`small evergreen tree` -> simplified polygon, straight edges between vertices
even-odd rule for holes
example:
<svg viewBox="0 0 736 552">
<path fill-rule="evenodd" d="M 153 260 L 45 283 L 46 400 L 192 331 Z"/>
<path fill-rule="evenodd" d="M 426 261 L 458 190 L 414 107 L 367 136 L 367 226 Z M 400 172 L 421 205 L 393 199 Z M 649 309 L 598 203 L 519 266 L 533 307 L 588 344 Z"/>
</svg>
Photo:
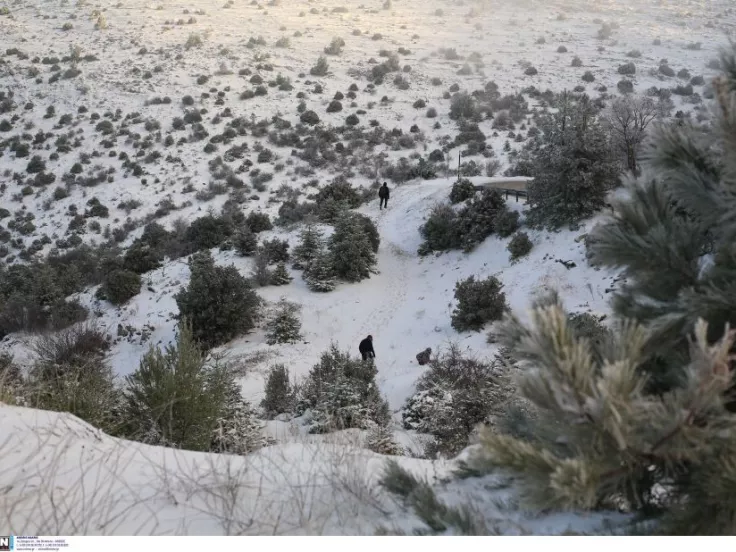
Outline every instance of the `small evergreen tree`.
<svg viewBox="0 0 736 552">
<path fill-rule="evenodd" d="M 277 305 L 271 317 L 266 324 L 266 331 L 267 343 L 271 345 L 278 343 L 292 343 L 300 340 L 302 337 L 300 332 L 301 328 L 301 323 L 298 316 L 301 307 L 297 304 L 288 301 L 282 298 Z"/>
<path fill-rule="evenodd" d="M 209 449 L 216 421 L 221 415 L 224 405 L 224 390 L 220 384 L 224 377 L 220 372 L 224 367 L 207 365 L 203 354 L 195 343 L 193 331 L 186 319 L 182 319 L 175 343 L 162 350 L 151 345 L 141 361 L 138 369 L 126 379 L 124 406 L 125 432 L 128 437 L 152 444 L 163 444 L 193 450 L 205 451 Z"/>
<path fill-rule="evenodd" d="M 269 259 L 261 250 L 254 256 L 253 270 L 251 274 L 252 280 L 259 286 L 264 287 L 272 284 L 273 278 L 273 273 L 269 267 Z"/>
<path fill-rule="evenodd" d="M 345 214 L 337 223 L 333 234 L 330 239 L 329 248 L 333 271 L 336 277 L 351 282 L 357 282 L 370 277 L 371 273 L 375 271 L 376 258 L 370 236 L 366 232 L 362 224 L 357 218 Z"/>
<path fill-rule="evenodd" d="M 251 230 L 249 226 L 245 225 L 236 231 L 233 237 L 233 246 L 238 253 L 242 256 L 247 257 L 254 255 L 256 253 L 258 246 L 258 236 Z"/>
<path fill-rule="evenodd" d="M 510 253 L 510 257 L 512 261 L 516 260 L 528 254 L 532 250 L 533 245 L 526 232 L 517 232 L 510 241 L 507 248 Z"/>
<path fill-rule="evenodd" d="M 528 187 L 528 203 L 530 207 L 527 217 L 528 224 L 553 228 L 575 224 L 582 219 L 590 216 L 603 207 L 607 193 L 616 186 L 620 172 L 609 137 L 596 119 L 596 110 L 586 95 L 575 98 L 565 92 L 557 100 L 559 111 L 541 125 L 543 133 L 540 141 L 532 141 L 528 153 L 531 157 L 531 174 L 533 178 Z"/>
<path fill-rule="evenodd" d="M 215 423 L 209 450 L 213 452 L 244 455 L 259 449 L 273 442 L 262 433 L 263 425 L 258 421 L 252 408 L 242 397 L 234 377 L 226 371 L 218 373 L 224 379 L 220 384 L 223 389 L 223 403 L 221 412 Z"/>
<path fill-rule="evenodd" d="M 254 327 L 259 315 L 261 300 L 252 288 L 250 284 L 237 270 L 234 266 L 224 267 L 215 266 L 214 261 L 210 253 L 206 251 L 194 255 L 190 260 L 189 265 L 191 274 L 189 285 L 178 293 L 175 297 L 181 316 L 190 320 L 194 338 L 205 347 L 213 347 L 226 342 L 237 336 L 247 332 Z"/>
<path fill-rule="evenodd" d="M 350 428 L 366 428 L 372 423 L 386 425 L 390 418 L 388 404 L 380 395 L 375 380 L 377 370 L 374 364 L 351 358 L 348 353 L 343 353 L 333 344 L 328 352 L 323 353 L 320 362 L 313 367 L 305 383 L 303 391 L 303 407 L 310 408 L 312 412 L 310 432 L 315 433 L 323 433 Z"/>
<path fill-rule="evenodd" d="M 464 280 L 456 283 L 454 296 L 458 303 L 452 314 L 452 327 L 457 331 L 464 331 L 469 330 L 480 331 L 487 322 L 500 320 L 508 307 L 506 303 L 505 295 L 502 291 L 503 285 L 496 277 L 491 276 L 484 280 L 476 281 L 474 275 Z"/>
<path fill-rule="evenodd" d="M 405 454 L 404 449 L 395 440 L 393 433 L 389 427 L 376 424 L 374 424 L 367 435 L 364 447 L 376 453 L 385 455 L 400 456 Z"/>
<path fill-rule="evenodd" d="M 308 271 L 304 275 L 309 289 L 316 292 L 329 292 L 334 290 L 336 286 L 336 280 L 332 260 L 328 253 L 322 252 L 311 263 Z"/>
<path fill-rule="evenodd" d="M 271 274 L 271 278 L 270 283 L 276 286 L 280 286 L 289 284 L 293 279 L 290 275 L 288 271 L 284 262 L 279 262 L 276 267 Z"/>
<path fill-rule="evenodd" d="M 476 192 L 475 187 L 471 181 L 463 178 L 457 181 L 453 184 L 449 198 L 451 203 L 454 204 L 460 203 L 472 198 Z"/>
<path fill-rule="evenodd" d="M 288 371 L 284 364 L 279 364 L 272 367 L 269 371 L 265 387 L 265 396 L 260 405 L 265 411 L 267 418 L 272 419 L 280 414 L 293 412 L 295 408 L 295 391 L 290 383 Z"/>
<path fill-rule="evenodd" d="M 322 253 L 324 245 L 323 242 L 323 236 L 319 229 L 314 224 L 308 224 L 305 229 L 301 232 L 299 244 L 293 250 L 294 269 L 308 270 L 312 262 Z"/>
</svg>

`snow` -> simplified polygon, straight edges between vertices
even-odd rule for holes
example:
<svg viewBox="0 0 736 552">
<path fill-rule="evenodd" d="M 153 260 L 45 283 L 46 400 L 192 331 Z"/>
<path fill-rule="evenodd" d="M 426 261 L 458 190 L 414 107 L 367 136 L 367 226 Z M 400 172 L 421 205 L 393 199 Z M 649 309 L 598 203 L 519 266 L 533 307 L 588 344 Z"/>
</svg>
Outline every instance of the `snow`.
<svg viewBox="0 0 736 552">
<path fill-rule="evenodd" d="M 388 458 L 374 454 L 335 434 L 305 442 L 268 447 L 246 457 L 188 452 L 113 439 L 69 414 L 1 406 L 0 425 L 3 434 L 0 506 L 4 530 L 17 534 L 108 535 L 154 534 L 158 535 L 283 534 L 315 534 L 330 535 L 373 534 L 379 527 L 410 532 L 422 525 L 376 485 Z M 429 481 L 448 504 L 466 504 L 475 507 L 507 533 L 558 533 L 570 529 L 583 532 L 599 529 L 605 519 L 609 523 L 621 522 L 622 516 L 560 514 L 538 517 L 519 510 L 512 504 L 512 490 L 499 478 L 443 484 L 454 464 L 392 456 L 404 468 Z M 488 491 L 495 485 L 499 492 Z"/>
<path fill-rule="evenodd" d="M 2 139 L 21 132 L 74 132 L 83 144 L 56 160 L 47 158 L 54 147 L 30 151 L 42 155 L 58 181 L 21 198 L 12 173 L 24 174 L 28 160 L 4 151 L 0 207 L 33 214 L 37 232 L 20 238 L 27 245 L 45 233 L 54 240 L 65 236 L 71 204 L 84 211 L 87 200 L 95 196 L 111 210 L 102 227 L 119 228 L 129 217 L 137 226 L 121 244 L 129 245 L 163 201 L 172 201 L 178 208 L 157 220 L 168 227 L 179 217 L 190 221 L 222 206 L 227 195 L 200 202 L 194 194 L 208 187 L 211 156 L 203 153 L 205 141 L 154 149 L 164 154 L 158 164 L 144 164 L 144 178 L 135 177 L 102 147 L 92 112 L 140 113 L 141 122 L 128 125 L 131 132 L 146 136 L 142 121 L 156 119 L 167 136 L 173 118 L 182 115 L 181 97 L 191 93 L 211 135 L 222 132 L 225 124 L 210 121 L 226 107 L 250 121 L 278 115 L 296 124 L 297 91 L 305 91 L 307 107 L 319 113 L 324 125 L 342 125 L 346 116 L 361 108 L 361 127 L 374 118 L 385 129 L 419 127 L 417 148 L 396 151 L 384 144 L 354 152 L 364 165 L 323 168 L 306 178 L 290 151 L 249 135 L 233 142 L 250 146 L 245 158 L 254 158 L 257 143 L 272 150 L 283 171 L 268 163 L 253 166 L 275 174 L 266 191 L 242 206 L 276 215 L 279 204 L 272 192 L 284 183 L 312 194 L 306 182 L 315 177 L 322 185 L 343 169 L 353 171 L 352 183 L 369 187 L 376 164 L 442 148 L 456 132 L 444 93 L 454 82 L 469 92 L 495 80 L 502 95 L 516 93 L 529 86 L 559 91 L 580 85 L 583 72 L 591 70 L 597 79 L 585 89 L 593 96 L 599 84 L 615 95 L 619 64 L 634 61 L 636 91 L 687 83 L 655 73 L 664 58 L 675 71 L 685 68 L 709 81 L 715 72 L 706 66 L 736 27 L 731 2 L 589 2 L 505 1 L 482 5 L 413 0 L 396 1 L 385 11 L 380 0 L 347 4 L 347 14 L 332 11 L 345 4 L 336 0 L 280 2 L 256 5 L 240 0 L 229 8 L 204 0 L 173 4 L 135 0 L 95 3 L 28 0 L 10 5 L 11 16 L 0 16 L 0 53 L 16 46 L 30 57 L 1 56 L 0 86 L 13 92 L 21 118 Z M 374 485 L 387 459 L 363 449 L 364 432 L 350 430 L 329 436 L 305 436 L 303 427 L 287 421 L 269 421 L 265 431 L 280 443 L 244 458 L 175 451 L 112 439 L 69 415 L 0 406 L 0 488 L 10 489 L 0 500 L 20 504 L 1 525 L 31 533 L 189 533 L 284 533 L 371 534 L 380 524 L 409 531 L 417 523 Z M 455 342 L 487 358 L 497 350 L 484 333 L 456 333 L 450 326 L 455 282 L 464 278 L 498 276 L 512 310 L 523 316 L 535 294 L 556 289 L 571 312 L 608 313 L 608 293 L 617 274 L 588 266 L 582 237 L 601 217 L 586 221 L 577 231 L 527 231 L 534 245 L 528 256 L 512 264 L 507 249 L 509 238 L 490 237 L 469 255 L 458 251 L 419 258 L 420 228 L 435 203 L 447 201 L 460 148 L 447 152 L 450 169 L 433 180 L 393 185 L 388 210 L 378 211 L 377 201 L 358 210 L 375 221 L 381 235 L 377 275 L 358 284 L 341 284 L 329 294 L 311 293 L 297 270 L 290 285 L 257 290 L 270 303 L 284 297 L 302 305 L 302 343 L 268 346 L 261 328 L 215 350 L 240 370 L 243 396 L 257 406 L 269 366 L 284 362 L 294 378 L 302 378 L 332 342 L 356 355 L 359 340 L 373 334 L 379 385 L 398 421 L 398 412 L 423 371 L 414 356 L 429 346 L 434 351 Z M 175 336 L 177 307 L 174 297 L 190 277 L 186 259 L 176 259 L 145 275 L 141 293 L 118 309 L 94 298 L 95 288 L 78 295 L 103 329 L 116 338 L 109 359 L 120 378 L 134 372 L 147 347 L 169 345 Z M 549 533 L 594 528 L 602 518 L 555 514 L 534 518 L 513 509 L 513 489 L 490 492 L 476 481 L 439 483 L 452 464 L 400 457 L 401 465 L 431 479 L 449 501 L 475 500 L 489 516 L 501 515 L 505 532 Z M 369 71 L 380 49 L 395 51 L 402 46 L 411 51 L 401 56 L 411 88 L 401 91 L 388 81 L 371 92 L 360 73 Z M 82 154 L 97 150 L 102 153 L 83 166 L 86 174 L 97 165 L 114 168 L 113 181 L 89 188 L 75 185 L 66 199 L 52 200 L 53 190 Z M 82 76 L 48 85 L 49 65 L 31 62 L 34 57 L 65 56 L 74 44 L 100 61 L 79 62 Z M 238 94 L 252 87 L 237 69 L 248 68 L 268 81 L 279 73 L 292 79 L 294 90 L 241 101 Z M 504 142 L 517 152 L 522 146 L 484 120 L 479 124 L 503 169 L 510 164 Z M 309 69 L 335 35 L 346 40 L 343 54 L 329 57 L 330 73 L 326 78 L 309 77 Z M 31 364 L 31 336 L 13 334 L 0 344 L 21 364 Z M 455 48 L 463 58 L 478 51 L 484 64 L 469 75 L 457 75 L 465 60 L 447 60 L 437 48 Z M 346 92 L 354 81 L 359 88 L 354 109 L 347 98 L 341 113 L 324 113 L 335 92 Z M 213 251 L 217 264 L 232 264 L 248 275 L 253 261 L 227 251 Z M 395 439 L 413 454 L 421 453 L 423 437 L 395 428 Z M 524 177 L 471 177 L 475 185 L 524 185 Z M 137 160 L 137 140 L 118 135 L 113 149 Z M 597 41 L 598 18 L 620 24 L 610 40 Z M 261 239 L 277 237 L 296 243 L 299 227 L 264 232 Z M 212 88 L 225 94 L 223 107 L 200 96 Z M 183 46 L 191 32 L 201 34 L 203 47 L 186 50 Z M 102 10 L 110 27 L 95 31 L 93 9 Z M 438 111 L 436 119 L 411 106 L 419 98 Z M 228 470 L 238 482 L 236 505 L 230 505 Z M 249 37 L 264 36 L 267 46 L 249 50 L 245 45 Z M 133 198 L 143 204 L 129 214 L 117 205 Z M 62 114 L 74 114 L 74 123 L 60 129 L 54 128 Z M 693 105 L 674 95 L 675 110 L 693 111 Z M 26 75 L 31 65 L 41 70 L 42 85 Z M 148 105 L 150 98 L 171 96 L 172 104 Z M 90 230 L 83 241 L 100 244 L 104 237 Z M 524 199 L 508 198 L 509 208 L 523 211 Z M 522 62 L 529 61 L 540 72 L 525 77 Z M 272 47 L 283 36 L 291 37 L 290 48 Z M 55 117 L 43 118 L 49 105 L 56 107 Z M 498 512 L 496 501 L 507 501 L 508 511 Z M 119 336 L 118 327 L 134 329 L 128 337 Z M 643 56 L 633 60 L 625 55 L 636 48 Z M 311 93 L 316 82 L 324 87 L 323 95 Z M 209 75 L 206 85 L 195 84 L 199 75 Z M 583 67 L 570 66 L 575 55 L 582 59 Z M 180 25 L 175 21 L 192 17 L 198 22 Z M 234 73 L 217 73 L 222 62 Z M 74 24 L 71 31 L 60 30 L 65 21 Z M 477 154 L 462 160 L 487 161 Z M 274 71 L 256 68 L 267 61 Z M 76 117 L 83 104 L 90 112 Z M 698 40 L 700 49 L 684 48 Z M 172 132 L 177 140 L 189 132 Z"/>
</svg>

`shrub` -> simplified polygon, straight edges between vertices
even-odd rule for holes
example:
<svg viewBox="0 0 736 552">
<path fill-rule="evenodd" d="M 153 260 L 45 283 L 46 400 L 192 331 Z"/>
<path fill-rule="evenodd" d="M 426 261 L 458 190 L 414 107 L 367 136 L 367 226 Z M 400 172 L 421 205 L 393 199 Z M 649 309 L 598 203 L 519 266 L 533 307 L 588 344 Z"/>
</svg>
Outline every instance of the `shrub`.
<svg viewBox="0 0 736 552">
<path fill-rule="evenodd" d="M 301 323 L 298 317 L 298 314 L 301 308 L 298 304 L 290 302 L 282 298 L 275 307 L 274 311 L 265 326 L 266 332 L 266 337 L 268 345 L 287 343 L 293 343 L 302 339 L 301 330 Z"/>
<path fill-rule="evenodd" d="M 216 247 L 226 240 L 232 234 L 232 229 L 228 221 L 220 217 L 210 215 L 206 215 L 193 221 L 185 232 L 184 238 L 189 247 L 188 251 L 193 252 Z"/>
<path fill-rule="evenodd" d="M 340 55 L 344 46 L 345 46 L 345 41 L 341 38 L 337 37 L 332 39 L 330 45 L 324 48 L 324 53 L 330 55 Z"/>
<path fill-rule="evenodd" d="M 433 118 L 437 117 L 437 111 L 434 107 L 430 107 L 427 111 L 426 113 L 426 117 L 429 118 Z"/>
<path fill-rule="evenodd" d="M 617 83 L 617 87 L 619 91 L 623 94 L 631 94 L 634 90 L 634 86 L 632 81 L 623 79 Z"/>
<path fill-rule="evenodd" d="M 30 371 L 26 386 L 28 390 L 28 407 L 69 413 L 105 431 L 112 432 L 118 430 L 118 420 L 115 414 L 119 399 L 114 373 L 104 357 L 104 352 L 109 346 L 108 338 L 92 325 L 86 325 L 68 329 L 56 334 L 51 334 L 38 338 L 33 345 L 36 361 Z"/>
<path fill-rule="evenodd" d="M 239 335 L 246 333 L 254 327 L 260 313 L 261 301 L 247 280 L 243 278 L 234 266 L 224 267 L 215 266 L 214 261 L 208 251 L 195 254 L 189 261 L 191 275 L 189 285 L 175 296 L 181 317 L 186 317 L 191 323 L 194 338 L 204 346 L 210 348 L 226 342 Z"/>
<path fill-rule="evenodd" d="M 273 230 L 273 225 L 268 214 L 255 211 L 251 211 L 245 219 L 245 223 L 253 233 L 259 233 L 263 231 Z"/>
<path fill-rule="evenodd" d="M 524 74 L 528 76 L 533 76 L 538 74 L 538 70 L 534 67 L 532 66 L 530 66 L 525 69 Z"/>
<path fill-rule="evenodd" d="M 458 248 L 460 247 L 462 236 L 459 229 L 457 212 L 450 206 L 445 204 L 439 204 L 434 207 L 425 223 L 421 226 L 419 230 L 424 242 L 420 248 L 419 253 L 425 254 L 431 251 L 440 251 Z"/>
<path fill-rule="evenodd" d="M 300 121 L 305 124 L 311 125 L 315 125 L 320 122 L 320 118 L 315 112 L 311 110 L 307 110 L 300 115 Z"/>
<path fill-rule="evenodd" d="M 618 71 L 619 74 L 626 75 L 634 75 L 636 72 L 636 67 L 634 63 L 630 62 L 619 66 Z"/>
<path fill-rule="evenodd" d="M 587 82 L 591 82 L 595 81 L 595 77 L 593 73 L 590 71 L 586 71 L 581 78 L 582 78 L 583 81 Z"/>
<path fill-rule="evenodd" d="M 457 345 L 452 344 L 447 352 L 439 354 L 430 360 L 429 365 L 417 381 L 415 394 L 408 399 L 402 410 L 402 420 L 405 429 L 433 435 L 434 441 L 426 451 L 431 458 L 438 453 L 452 457 L 468 446 L 470 436 L 476 425 L 485 421 L 490 413 L 504 403 L 503 390 L 500 379 L 501 372 L 496 362 L 492 363 L 483 362 L 463 353 Z"/>
<path fill-rule="evenodd" d="M 115 305 L 120 305 L 125 303 L 140 292 L 141 284 L 141 279 L 139 274 L 130 270 L 120 269 L 111 271 L 106 277 L 101 289 L 103 293 L 103 297 Z"/>
<path fill-rule="evenodd" d="M 371 243 L 371 247 L 374 253 L 377 253 L 380 245 L 380 236 L 377 228 L 375 224 L 368 216 L 358 213 L 351 213 L 347 216 L 353 217 L 360 224 L 363 231 L 366 235 Z"/>
<path fill-rule="evenodd" d="M 150 444 L 171 446 L 188 450 L 226 452 L 242 454 L 255 450 L 266 443 L 260 432 L 260 428 L 248 406 L 240 396 L 233 373 L 224 365 L 208 364 L 195 342 L 194 333 L 183 320 L 174 344 L 162 351 L 152 345 L 135 372 L 126 378 L 127 386 L 124 398 L 125 433 L 128 437 Z"/>
<path fill-rule="evenodd" d="M 329 113 L 339 112 L 342 111 L 343 107 L 340 101 L 334 100 L 333 99 L 328 106 L 326 111 Z"/>
<path fill-rule="evenodd" d="M 517 232 L 510 241 L 507 248 L 510 253 L 510 257 L 512 261 L 524 256 L 528 254 L 532 249 L 533 245 L 526 232 Z"/>
<path fill-rule="evenodd" d="M 519 212 L 506 209 L 502 209 L 497 212 L 494 223 L 494 230 L 502 239 L 513 234 L 519 227 Z"/>
<path fill-rule="evenodd" d="M 356 114 L 352 114 L 345 118 L 345 124 L 349 126 L 355 126 L 359 124 L 359 119 Z"/>
<path fill-rule="evenodd" d="M 270 368 L 266 381 L 265 388 L 265 395 L 261 405 L 268 419 L 272 419 L 281 414 L 294 412 L 296 405 L 296 391 L 292 386 L 289 379 L 289 373 L 284 364 L 279 364 Z"/>
<path fill-rule="evenodd" d="M 289 260 L 289 243 L 285 240 L 280 240 L 276 237 L 271 240 L 265 240 L 262 245 L 261 252 L 268 260 L 269 264 L 273 264 L 279 262 L 283 262 Z"/>
<path fill-rule="evenodd" d="M 505 293 L 502 292 L 503 285 L 496 277 L 491 276 L 484 280 L 476 281 L 474 275 L 464 280 L 456 283 L 454 297 L 458 304 L 453 311 L 451 321 L 452 326 L 455 330 L 460 332 L 469 330 L 480 331 L 487 322 L 499 320 L 508 309 L 506 302 Z"/>
<path fill-rule="evenodd" d="M 293 251 L 294 267 L 296 269 L 308 270 L 313 261 L 318 257 L 323 250 L 324 245 L 322 232 L 313 224 L 309 224 L 302 231 L 300 235 L 300 241 Z"/>
<path fill-rule="evenodd" d="M 234 249 L 242 256 L 247 257 L 255 254 L 258 246 L 258 239 L 255 233 L 246 225 L 236 231 L 232 239 Z"/>
<path fill-rule="evenodd" d="M 461 179 L 453 183 L 449 198 L 452 204 L 456 204 L 465 201 L 474 197 L 476 192 L 475 187 L 471 181 L 467 179 Z"/>
<path fill-rule="evenodd" d="M 376 259 L 371 238 L 365 229 L 364 223 L 355 216 L 344 215 L 337 221 L 334 232 L 330 238 L 328 247 L 332 263 L 333 275 L 348 282 L 357 282 L 370 277 L 371 273 L 375 271 Z"/>
<path fill-rule="evenodd" d="M 463 118 L 466 119 L 474 119 L 478 117 L 478 107 L 475 98 L 466 93 L 458 93 L 452 97 L 450 108 L 450 118 L 454 120 Z"/>
<path fill-rule="evenodd" d="M 675 75 L 675 71 L 670 67 L 666 64 L 661 64 L 659 68 L 659 72 L 663 75 L 669 77 L 674 77 Z"/>
<path fill-rule="evenodd" d="M 310 69 L 310 75 L 315 76 L 322 77 L 327 75 L 329 70 L 329 65 L 326 58 L 324 56 L 320 56 L 315 66 Z"/>
<path fill-rule="evenodd" d="M 344 204 L 345 208 L 350 209 L 356 208 L 360 206 L 362 202 L 361 194 L 357 188 L 353 187 L 349 181 L 343 177 L 337 177 L 318 191 L 315 200 L 317 205 L 318 211 L 322 211 L 326 203 L 331 201 Z"/>
<path fill-rule="evenodd" d="M 385 426 L 390 418 L 388 406 L 379 393 L 375 378 L 377 371 L 375 364 L 352 358 L 348 353 L 343 353 L 333 344 L 328 352 L 323 353 L 319 363 L 313 366 L 303 386 L 301 409 L 307 408 L 311 409 L 310 433 L 324 433 L 351 428 L 367 428 L 373 423 Z"/>
<path fill-rule="evenodd" d="M 578 56 L 574 56 L 571 62 L 571 66 L 574 67 L 580 67 L 583 65 L 582 61 Z"/>
</svg>

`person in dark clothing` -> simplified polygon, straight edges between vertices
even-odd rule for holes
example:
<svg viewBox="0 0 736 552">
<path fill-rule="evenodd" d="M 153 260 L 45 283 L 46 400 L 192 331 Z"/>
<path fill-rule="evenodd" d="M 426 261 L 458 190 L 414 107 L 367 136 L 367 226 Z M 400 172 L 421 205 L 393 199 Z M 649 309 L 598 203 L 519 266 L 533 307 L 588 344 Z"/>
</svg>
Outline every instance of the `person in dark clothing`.
<svg viewBox="0 0 736 552">
<path fill-rule="evenodd" d="M 378 193 L 380 201 L 379 209 L 382 209 L 383 207 L 387 207 L 388 200 L 390 195 L 389 189 L 385 181 L 379 189 L 379 193 Z"/>
<path fill-rule="evenodd" d="M 375 358 L 375 354 L 372 341 L 373 339 L 371 335 L 369 335 L 359 343 L 359 350 L 361 354 L 364 361 L 366 360 Z"/>
</svg>

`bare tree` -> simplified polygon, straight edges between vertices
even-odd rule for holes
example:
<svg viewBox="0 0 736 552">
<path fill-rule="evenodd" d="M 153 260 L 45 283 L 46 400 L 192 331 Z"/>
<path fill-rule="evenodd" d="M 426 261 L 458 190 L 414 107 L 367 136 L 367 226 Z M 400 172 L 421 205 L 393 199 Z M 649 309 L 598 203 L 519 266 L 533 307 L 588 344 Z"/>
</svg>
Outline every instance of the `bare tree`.
<svg viewBox="0 0 736 552">
<path fill-rule="evenodd" d="M 657 103 L 650 98 L 641 96 L 625 95 L 614 100 L 606 114 L 605 118 L 611 130 L 616 144 L 626 157 L 628 169 L 635 174 L 639 173 L 638 156 L 640 148 L 646 137 L 647 128 L 660 114 Z"/>
</svg>

